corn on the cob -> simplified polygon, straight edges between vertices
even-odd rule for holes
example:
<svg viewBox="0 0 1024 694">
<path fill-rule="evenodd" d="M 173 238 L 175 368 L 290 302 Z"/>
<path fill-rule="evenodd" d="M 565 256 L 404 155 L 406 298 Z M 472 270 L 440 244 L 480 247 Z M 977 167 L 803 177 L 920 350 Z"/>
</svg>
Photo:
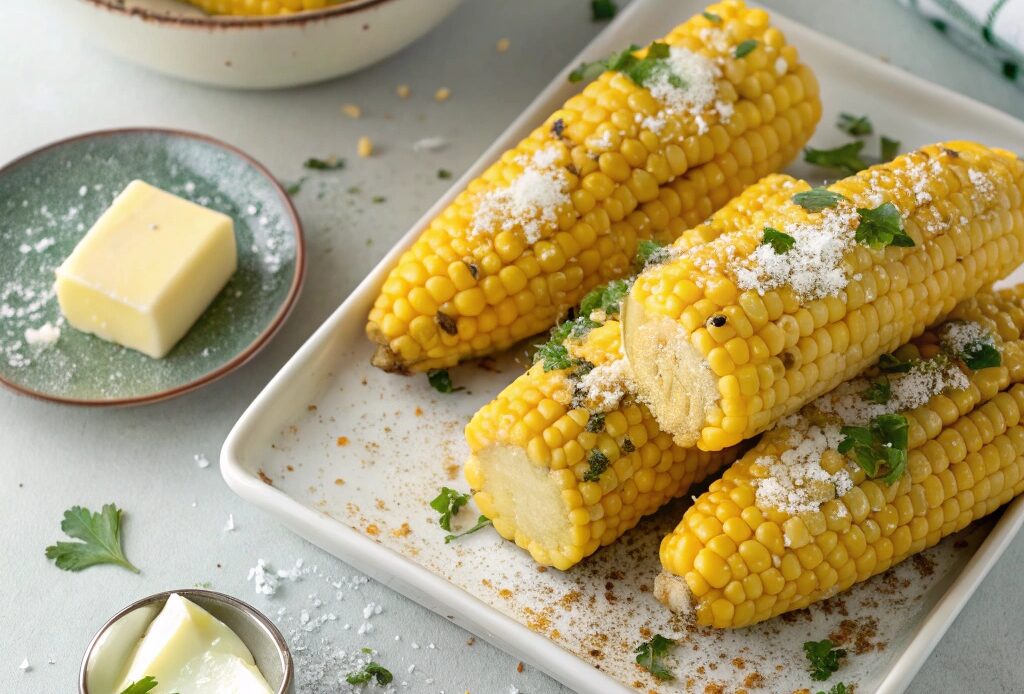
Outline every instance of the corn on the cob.
<svg viewBox="0 0 1024 694">
<path fill-rule="evenodd" d="M 624 349 L 633 367 L 637 388 L 662 426 L 678 443 L 715 451 L 763 431 L 913 337 L 986 284 L 999 279 L 1024 260 L 1024 163 L 1011 153 L 967 142 L 952 142 L 923 148 L 829 186 L 810 197 L 783 205 L 765 224 L 725 236 L 639 275 L 623 308 Z"/>
<path fill-rule="evenodd" d="M 336 3 L 341 0 L 184 0 L 198 7 L 209 14 L 220 15 L 259 16 L 279 15 L 311 10 L 322 9 Z"/>
<path fill-rule="evenodd" d="M 594 287 L 629 274 L 638 240 L 671 241 L 681 230 L 694 226 L 755 180 L 784 166 L 808 140 L 821 111 L 816 80 L 762 9 L 748 9 L 738 0 L 729 0 L 709 7 L 717 23 L 700 14 L 678 27 L 664 39 L 672 50 L 656 72 L 680 86 L 677 93 L 661 84 L 643 88 L 622 72 L 605 72 L 475 180 L 427 228 L 387 277 L 368 319 L 367 335 L 379 345 L 372 363 L 389 371 L 420 371 L 451 366 L 461 360 L 492 353 L 549 328 Z M 737 45 L 756 46 L 737 58 Z"/>
<path fill-rule="evenodd" d="M 568 341 L 572 357 L 593 366 L 592 376 L 608 378 L 597 401 L 586 392 L 586 378 L 575 364 L 549 370 L 539 362 L 475 415 L 465 430 L 471 453 L 464 470 L 480 511 L 490 519 L 500 534 L 530 552 L 537 562 L 564 570 L 620 536 L 653 511 L 735 458 L 735 449 L 711 454 L 672 445 L 671 438 L 660 430 L 647 408 L 628 393 L 628 374 L 619 373 L 622 360 L 618 320 L 608 320 L 577 341 Z M 754 222 L 806 185 L 780 173 L 760 180 L 702 224 L 680 235 L 676 249 L 696 245 Z"/>
<path fill-rule="evenodd" d="M 998 294 L 983 294 L 958 306 L 951 315 L 966 322 L 947 324 L 950 333 L 930 332 L 896 353 L 900 360 L 921 360 L 908 373 L 881 380 L 877 369 L 827 395 L 771 431 L 695 501 L 673 533 L 662 540 L 660 556 L 664 570 L 656 582 L 655 594 L 673 610 L 693 615 L 700 624 L 727 627 L 746 626 L 823 599 L 881 572 L 994 510 L 1024 490 L 1024 285 Z M 853 434 L 839 424 L 861 424 L 875 411 L 889 412 L 903 407 L 904 451 L 890 480 L 871 475 L 837 450 L 836 442 Z M 968 356 L 988 341 L 997 358 L 974 364 Z M 863 398 L 877 398 L 881 382 L 896 405 L 870 403 Z"/>
</svg>

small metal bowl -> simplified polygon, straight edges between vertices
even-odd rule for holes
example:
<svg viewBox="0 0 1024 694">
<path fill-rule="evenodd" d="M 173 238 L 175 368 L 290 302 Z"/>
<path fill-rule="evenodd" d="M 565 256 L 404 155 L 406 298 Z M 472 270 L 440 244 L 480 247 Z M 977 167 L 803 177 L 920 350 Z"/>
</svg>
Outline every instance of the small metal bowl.
<svg viewBox="0 0 1024 694">
<path fill-rule="evenodd" d="M 292 658 L 286 642 L 279 630 L 267 617 L 253 607 L 229 595 L 204 589 L 182 589 L 158 593 L 134 602 L 117 613 L 104 624 L 90 643 L 83 658 L 79 680 L 79 694 L 90 694 L 90 667 L 96 657 L 107 644 L 111 627 L 125 619 L 132 620 L 134 624 L 129 625 L 138 639 L 163 607 L 170 595 L 175 593 L 199 605 L 234 631 L 251 652 L 260 671 L 277 694 L 295 694 L 294 669 Z M 95 680 L 92 685 L 98 689 Z"/>
</svg>

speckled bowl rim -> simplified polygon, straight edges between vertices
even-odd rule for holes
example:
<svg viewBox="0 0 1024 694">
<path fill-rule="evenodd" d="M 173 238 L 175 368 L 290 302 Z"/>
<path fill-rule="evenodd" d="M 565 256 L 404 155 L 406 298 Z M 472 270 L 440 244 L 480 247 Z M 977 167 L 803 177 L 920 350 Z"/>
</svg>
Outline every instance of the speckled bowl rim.
<svg viewBox="0 0 1024 694">
<path fill-rule="evenodd" d="M 194 380 L 172 388 L 141 396 L 105 399 L 69 398 L 38 391 L 12 381 L 0 373 L 0 385 L 19 394 L 42 400 L 61 404 L 92 407 L 113 407 L 152 404 L 180 396 L 220 379 L 248 362 L 276 335 L 294 308 L 302 289 L 306 272 L 306 250 L 302 223 L 290 197 L 282 186 L 265 166 L 240 149 L 208 135 L 170 128 L 128 127 L 87 132 L 59 140 L 33 150 L 0 167 L 0 177 L 7 175 L 18 167 L 51 150 L 76 142 L 128 134 L 154 134 L 189 139 L 212 145 L 240 158 L 253 168 L 269 182 L 278 194 L 294 230 L 295 238 L 295 272 L 289 291 L 274 317 L 263 331 L 231 360 Z"/>
<path fill-rule="evenodd" d="M 186 598 L 200 596 L 222 603 L 247 614 L 255 619 L 270 635 L 284 666 L 284 676 L 277 694 L 291 694 L 294 686 L 294 664 L 287 642 L 275 624 L 259 610 L 239 599 L 227 594 L 206 589 L 190 588 L 160 592 L 140 599 L 123 608 L 105 622 L 90 641 L 83 656 L 79 678 L 79 694 L 89 694 L 86 678 L 89 660 L 99 640 L 110 628 L 115 623 L 131 612 L 150 604 L 166 600 L 174 593 Z"/>
<path fill-rule="evenodd" d="M 245 28 L 256 29 L 277 26 L 302 26 L 340 16 L 354 14 L 373 7 L 398 0 L 344 0 L 339 4 L 319 10 L 313 10 L 283 15 L 261 16 L 181 16 L 160 14 L 136 7 L 128 8 L 110 0 L 78 0 L 87 2 L 95 7 L 129 17 L 138 17 L 143 20 L 170 26 L 213 29 L 236 28 Z"/>
</svg>

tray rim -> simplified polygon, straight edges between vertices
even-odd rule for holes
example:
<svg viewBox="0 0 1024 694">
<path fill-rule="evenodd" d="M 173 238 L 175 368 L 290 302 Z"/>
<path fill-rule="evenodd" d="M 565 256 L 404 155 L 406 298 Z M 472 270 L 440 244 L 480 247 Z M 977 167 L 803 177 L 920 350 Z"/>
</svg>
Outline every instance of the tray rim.
<svg viewBox="0 0 1024 694">
<path fill-rule="evenodd" d="M 660 0 L 635 0 L 554 77 L 438 201 L 424 213 L 285 364 L 249 406 L 229 433 L 221 452 L 220 469 L 229 488 L 245 500 L 274 515 L 292 531 L 405 596 L 535 666 L 558 681 L 578 691 L 627 692 L 635 691 L 552 641 L 393 550 L 378 544 L 348 525 L 306 505 L 260 479 L 246 468 L 244 450 L 249 434 L 258 430 L 274 401 L 352 318 L 366 320 L 360 307 L 369 303 L 395 262 L 434 217 L 515 139 L 536 122 L 536 114 L 563 87 L 569 71 L 578 63 L 601 54 L 600 46 L 644 6 Z M 991 531 L 893 660 L 876 693 L 899 694 L 907 688 L 927 658 L 1024 523 L 1024 495 L 1009 503 Z M 879 75 L 890 85 L 941 97 L 953 106 L 1019 131 L 1024 143 L 1024 123 L 1004 112 L 908 72 L 814 30 L 773 10 L 773 21 L 794 43 L 812 44 L 867 73 Z"/>
</svg>

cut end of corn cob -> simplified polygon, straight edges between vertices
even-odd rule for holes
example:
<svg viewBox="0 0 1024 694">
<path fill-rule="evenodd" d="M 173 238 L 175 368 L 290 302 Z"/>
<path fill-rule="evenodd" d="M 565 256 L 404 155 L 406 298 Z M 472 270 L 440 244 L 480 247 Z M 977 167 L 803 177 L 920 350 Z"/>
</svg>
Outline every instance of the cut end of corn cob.
<svg viewBox="0 0 1024 694">
<path fill-rule="evenodd" d="M 963 302 L 953 312 L 958 320 L 926 334 L 898 351 L 888 367 L 902 373 L 880 374 L 878 368 L 824 396 L 765 436 L 693 503 L 676 529 L 661 542 L 662 573 L 655 582 L 655 596 L 672 610 L 692 617 L 700 624 L 724 628 L 743 627 L 822 600 L 882 572 L 993 511 L 1024 490 L 1024 341 L 1024 286 Z M 870 474 L 856 451 L 839 453 L 843 439 L 857 434 L 839 426 L 879 422 L 876 412 L 902 423 L 903 444 L 894 444 L 905 453 L 889 460 L 902 460 L 891 477 L 877 470 Z M 969 355 L 982 353 L 981 344 L 987 344 L 1000 358 L 976 364 Z M 885 383 L 881 398 L 867 399 L 868 387 Z"/>
<path fill-rule="evenodd" d="M 267 16 L 322 9 L 339 2 L 339 0 L 185 0 L 193 5 L 212 15 L 261 16 Z"/>
<path fill-rule="evenodd" d="M 928 146 L 829 186 L 836 199 L 823 209 L 809 209 L 789 200 L 760 223 L 696 247 L 672 261 L 645 271 L 635 281 L 623 313 L 624 348 L 633 368 L 639 394 L 678 444 L 717 450 L 758 434 L 916 335 L 988 283 L 998 280 L 1024 260 L 1024 164 L 1014 154 L 964 141 Z M 876 243 L 877 217 L 888 212 L 890 228 L 904 235 L 897 244 Z M 766 227 L 785 233 L 796 245 L 778 252 L 763 239 Z"/>
<path fill-rule="evenodd" d="M 619 537 L 642 518 L 735 458 L 735 449 L 711 454 L 676 446 L 631 392 L 631 379 L 622 357 L 620 324 L 610 316 L 592 314 L 584 318 L 606 321 L 578 339 L 570 336 L 565 343 L 574 363 L 545 371 L 546 362 L 539 362 L 475 415 L 465 432 L 472 453 L 464 470 L 480 511 L 491 519 L 499 533 L 528 551 L 537 562 L 564 570 Z M 777 174 L 758 181 L 702 224 L 681 234 L 671 252 L 678 252 L 755 222 L 799 187 L 793 178 Z"/>
<path fill-rule="evenodd" d="M 821 114 L 817 80 L 763 11 L 732 0 L 708 8 L 720 21 L 697 15 L 664 38 L 670 52 L 665 65 L 688 73 L 673 82 L 695 87 L 640 86 L 623 72 L 607 72 L 586 86 L 543 124 L 469 185 L 427 228 L 389 274 L 369 315 L 367 335 L 380 346 L 372 363 L 388 370 L 416 372 L 452 366 L 462 360 L 491 354 L 550 328 L 595 287 L 631 274 L 638 241 L 650 239 L 668 243 L 706 218 L 757 179 L 781 168 L 802 150 Z M 737 58 L 735 46 L 751 41 L 756 48 Z"/>
</svg>

